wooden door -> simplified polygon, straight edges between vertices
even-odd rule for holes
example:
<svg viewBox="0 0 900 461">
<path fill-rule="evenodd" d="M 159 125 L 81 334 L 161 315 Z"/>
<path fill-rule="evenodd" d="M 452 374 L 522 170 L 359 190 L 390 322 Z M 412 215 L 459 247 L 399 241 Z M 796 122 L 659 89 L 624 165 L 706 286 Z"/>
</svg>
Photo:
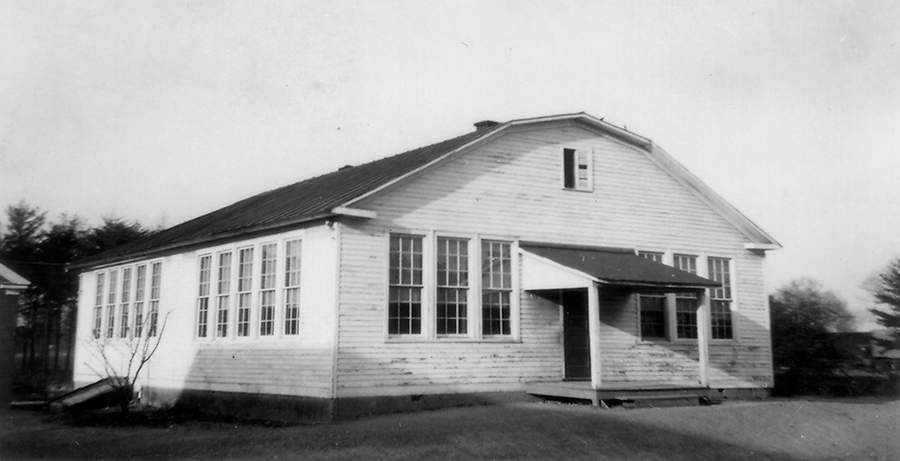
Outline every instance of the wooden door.
<svg viewBox="0 0 900 461">
<path fill-rule="evenodd" d="M 565 378 L 571 380 L 589 380 L 591 376 L 590 346 L 587 289 L 573 289 L 563 291 L 562 300 L 564 332 Z"/>
</svg>

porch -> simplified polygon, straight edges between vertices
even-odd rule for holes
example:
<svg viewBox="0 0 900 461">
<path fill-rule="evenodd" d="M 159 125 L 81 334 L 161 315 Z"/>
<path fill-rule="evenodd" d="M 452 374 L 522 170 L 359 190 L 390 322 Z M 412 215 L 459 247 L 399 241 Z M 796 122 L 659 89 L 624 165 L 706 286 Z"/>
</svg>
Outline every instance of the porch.
<svg viewBox="0 0 900 461">
<path fill-rule="evenodd" d="M 695 404 L 710 397 L 708 384 L 710 319 L 709 314 L 710 299 L 708 289 L 716 287 L 718 283 L 636 255 L 633 250 L 560 246 L 524 242 L 521 246 L 523 262 L 523 289 L 558 304 L 561 310 L 563 351 L 562 358 L 563 372 L 558 381 L 526 383 L 526 391 L 531 395 L 589 400 L 595 405 L 603 405 L 603 401 L 640 402 L 682 402 Z M 623 295 L 630 297 L 636 294 L 666 294 L 691 292 L 695 297 L 696 339 L 689 343 L 675 344 L 663 342 L 658 346 L 640 341 L 639 322 L 631 325 L 629 340 L 603 345 L 612 325 L 601 319 L 620 305 L 615 299 Z M 632 362 L 646 365 L 642 372 L 633 374 L 614 369 L 603 372 L 604 356 L 616 357 L 606 361 L 607 367 L 612 363 Z M 625 380 L 621 378 L 643 373 L 643 379 Z M 668 356 L 658 355 L 654 348 L 665 349 Z M 623 344 L 631 349 L 623 355 Z M 631 343 L 644 350 L 636 352 Z"/>
</svg>

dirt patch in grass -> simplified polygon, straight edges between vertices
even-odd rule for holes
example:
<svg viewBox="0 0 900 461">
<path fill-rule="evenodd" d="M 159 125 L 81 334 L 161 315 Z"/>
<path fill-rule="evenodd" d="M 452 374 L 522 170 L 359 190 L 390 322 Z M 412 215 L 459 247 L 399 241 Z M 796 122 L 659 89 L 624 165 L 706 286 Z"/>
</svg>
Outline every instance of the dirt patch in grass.
<svg viewBox="0 0 900 461">
<path fill-rule="evenodd" d="M 175 414 L 156 414 L 155 419 L 135 420 L 111 427 L 108 420 L 53 419 L 39 413 L 16 411 L 3 416 L 0 455 L 2 459 L 269 459 L 276 458 L 329 459 L 583 459 L 602 460 L 625 459 L 657 460 L 826 459 L 896 459 L 900 451 L 900 402 L 871 399 L 835 400 L 772 400 L 760 402 L 731 402 L 720 406 L 630 410 L 601 410 L 590 406 L 541 403 L 447 409 L 420 413 L 377 416 L 330 424 L 283 426 L 231 420 L 186 418 Z"/>
</svg>

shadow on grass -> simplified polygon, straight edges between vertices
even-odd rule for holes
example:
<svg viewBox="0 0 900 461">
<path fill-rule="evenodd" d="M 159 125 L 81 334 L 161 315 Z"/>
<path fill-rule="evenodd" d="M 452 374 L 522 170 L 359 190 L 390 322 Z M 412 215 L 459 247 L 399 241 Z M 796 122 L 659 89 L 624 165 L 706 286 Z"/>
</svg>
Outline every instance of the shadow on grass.
<svg viewBox="0 0 900 461">
<path fill-rule="evenodd" d="M 62 414 L 54 418 L 69 426 L 76 427 L 140 428 L 169 428 L 179 425 L 189 425 L 193 423 L 271 427 L 284 427 L 301 425 L 301 423 L 295 423 L 257 419 L 246 419 L 200 413 L 174 409 L 165 409 L 143 408 L 123 413 L 117 409 L 77 412 Z"/>
<path fill-rule="evenodd" d="M 792 454 L 729 443 L 716 438 L 663 428 L 623 418 L 632 412 L 604 411 L 581 405 L 531 404 L 511 406 L 457 408 L 420 413 L 388 415 L 322 425 L 293 426 L 203 417 L 199 419 L 180 413 L 134 414 L 123 420 L 107 415 L 61 421 L 47 420 L 13 427 L 0 436 L 0 455 L 5 458 L 123 459 L 233 458 L 248 459 L 283 457 L 310 459 L 590 459 L 694 460 L 795 459 Z"/>
</svg>

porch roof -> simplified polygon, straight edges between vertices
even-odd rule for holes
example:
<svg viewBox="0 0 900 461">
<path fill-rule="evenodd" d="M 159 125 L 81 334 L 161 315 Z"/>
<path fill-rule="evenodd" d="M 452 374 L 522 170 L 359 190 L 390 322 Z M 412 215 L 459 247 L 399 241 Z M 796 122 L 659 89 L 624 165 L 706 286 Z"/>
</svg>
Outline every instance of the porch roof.
<svg viewBox="0 0 900 461">
<path fill-rule="evenodd" d="M 637 255 L 630 249 L 564 246 L 550 244 L 522 242 L 520 247 L 525 257 L 523 284 L 524 290 L 531 290 L 584 287 L 593 282 L 607 285 L 646 288 L 699 290 L 721 286 L 721 284 L 667 265 L 651 261 Z"/>
</svg>

